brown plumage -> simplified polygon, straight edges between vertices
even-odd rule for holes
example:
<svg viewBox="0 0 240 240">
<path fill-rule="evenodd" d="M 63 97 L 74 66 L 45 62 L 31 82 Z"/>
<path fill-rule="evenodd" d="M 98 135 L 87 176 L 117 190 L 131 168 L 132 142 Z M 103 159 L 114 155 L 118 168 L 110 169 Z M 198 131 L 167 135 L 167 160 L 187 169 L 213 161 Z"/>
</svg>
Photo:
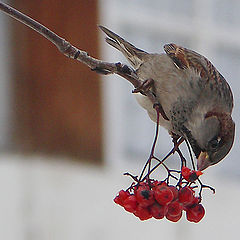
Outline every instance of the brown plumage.
<svg viewBox="0 0 240 240">
<path fill-rule="evenodd" d="M 121 51 L 134 68 L 139 78 L 143 81 L 153 78 L 154 84 L 153 91 L 158 101 L 161 105 L 168 119 L 160 117 L 160 124 L 167 129 L 169 133 L 184 137 L 190 144 L 197 158 L 198 170 L 204 170 L 209 166 L 217 163 L 223 159 L 231 149 L 234 140 L 235 126 L 231 116 L 233 105 L 233 98 L 231 90 L 228 84 L 224 78 L 207 58 L 191 50 L 176 45 L 172 43 L 164 45 L 165 54 L 148 53 L 132 45 L 116 34 L 104 27 L 99 26 L 107 35 L 106 42 Z M 145 96 L 138 94 L 137 99 L 141 106 L 146 109 L 151 119 L 156 122 L 156 113 L 150 100 Z"/>
</svg>

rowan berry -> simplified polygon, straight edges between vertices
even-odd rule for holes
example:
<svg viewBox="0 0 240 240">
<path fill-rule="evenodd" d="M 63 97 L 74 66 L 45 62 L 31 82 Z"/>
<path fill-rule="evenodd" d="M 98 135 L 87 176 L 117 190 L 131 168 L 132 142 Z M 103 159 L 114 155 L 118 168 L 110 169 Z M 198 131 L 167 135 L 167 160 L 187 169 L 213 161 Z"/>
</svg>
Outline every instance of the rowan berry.
<svg viewBox="0 0 240 240">
<path fill-rule="evenodd" d="M 167 205 L 160 205 L 159 203 L 155 202 L 152 206 L 151 204 L 150 211 L 152 215 L 155 219 L 160 219 L 164 218 L 164 217 L 166 214 L 168 209 Z"/>
<path fill-rule="evenodd" d="M 144 186 L 140 186 L 136 191 L 135 196 L 136 194 L 137 201 L 141 206 L 146 207 L 152 205 L 155 201 L 153 191 L 149 189 L 149 187 Z"/>
<path fill-rule="evenodd" d="M 193 190 L 189 187 L 184 187 L 180 189 L 179 192 L 178 196 L 179 202 L 185 205 L 187 205 L 191 203 L 192 203 L 193 199 L 194 199 Z"/>
<path fill-rule="evenodd" d="M 189 177 L 191 173 L 191 170 L 188 168 L 184 166 L 183 166 L 181 171 L 182 175 L 185 180 L 189 181 Z"/>
<path fill-rule="evenodd" d="M 131 195 L 129 196 L 124 200 L 123 205 L 124 209 L 127 211 L 132 213 L 135 212 L 135 211 L 137 207 L 137 200 L 135 195 Z"/>
<path fill-rule="evenodd" d="M 194 204 L 194 205 L 188 208 L 186 212 L 186 216 L 188 221 L 194 222 L 196 223 L 200 221 L 204 216 L 205 215 L 205 211 L 204 207 L 200 204 Z"/>
<path fill-rule="evenodd" d="M 150 211 L 147 207 L 144 207 L 140 205 L 139 204 L 136 208 L 136 209 L 134 213 L 135 216 L 139 217 L 139 219 L 143 221 L 144 220 L 150 219 L 152 216 L 152 215 Z"/>
<path fill-rule="evenodd" d="M 176 200 L 178 197 L 178 189 L 174 186 L 170 185 L 169 188 L 172 192 L 174 197 L 173 196 L 173 200 Z"/>
<path fill-rule="evenodd" d="M 182 216 L 182 210 L 179 215 L 173 216 L 168 213 L 167 212 L 166 217 L 169 221 L 176 222 L 180 220 Z"/>
<path fill-rule="evenodd" d="M 121 190 L 121 192 L 120 190 L 118 194 L 114 199 L 114 201 L 115 203 L 120 205 L 123 206 L 123 203 L 125 199 L 129 196 L 130 196 L 130 193 L 127 191 Z"/>
<path fill-rule="evenodd" d="M 160 185 L 158 186 L 153 189 L 154 193 L 154 196 L 157 202 L 162 205 L 165 205 L 169 203 L 173 200 L 174 196 L 173 193 L 168 186 L 162 186 Z"/>
<path fill-rule="evenodd" d="M 168 209 L 167 214 L 172 216 L 174 216 L 172 217 L 177 216 L 182 212 L 183 208 L 181 204 L 177 201 L 175 201 L 171 202 L 168 206 Z"/>
</svg>

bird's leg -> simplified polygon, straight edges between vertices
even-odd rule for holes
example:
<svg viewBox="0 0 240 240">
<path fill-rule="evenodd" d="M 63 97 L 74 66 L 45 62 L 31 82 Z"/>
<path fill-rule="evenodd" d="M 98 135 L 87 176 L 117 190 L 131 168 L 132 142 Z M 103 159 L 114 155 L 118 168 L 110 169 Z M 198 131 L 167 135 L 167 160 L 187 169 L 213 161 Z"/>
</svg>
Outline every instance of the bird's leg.
<svg viewBox="0 0 240 240">
<path fill-rule="evenodd" d="M 175 150 L 178 146 L 177 145 L 178 140 L 180 137 L 180 136 L 172 132 L 169 132 L 170 136 L 171 134 L 173 145 L 174 143 L 174 145 Z"/>
<path fill-rule="evenodd" d="M 146 96 L 147 96 L 147 93 L 151 92 L 153 99 L 154 99 L 153 104 L 153 108 L 157 110 L 165 120 L 169 121 L 169 120 L 161 105 L 156 99 L 156 94 L 149 89 L 154 88 L 154 80 L 150 78 L 144 81 L 131 92 L 134 93 L 140 93 Z"/>
<path fill-rule="evenodd" d="M 182 137 L 181 137 L 178 135 L 172 132 L 170 132 L 170 134 L 172 138 L 172 143 L 173 141 L 175 151 L 177 151 L 177 150 L 179 146 L 185 139 Z"/>
<path fill-rule="evenodd" d="M 154 80 L 152 79 L 148 79 L 144 81 L 140 84 L 140 85 L 133 90 L 132 93 L 139 93 L 139 92 L 144 95 L 146 95 L 145 92 L 149 91 L 150 88 L 154 86 Z"/>
<path fill-rule="evenodd" d="M 157 102 L 153 104 L 153 108 L 157 110 L 165 120 L 169 121 L 169 119 L 166 115 L 165 111 L 163 110 L 162 105 L 158 102 Z"/>
</svg>

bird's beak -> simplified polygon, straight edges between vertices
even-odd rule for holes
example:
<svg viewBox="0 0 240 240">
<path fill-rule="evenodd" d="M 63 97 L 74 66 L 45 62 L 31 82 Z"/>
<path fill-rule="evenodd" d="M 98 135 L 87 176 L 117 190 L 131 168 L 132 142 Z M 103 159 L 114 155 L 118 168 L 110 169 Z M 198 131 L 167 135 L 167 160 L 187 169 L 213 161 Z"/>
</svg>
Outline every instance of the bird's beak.
<svg viewBox="0 0 240 240">
<path fill-rule="evenodd" d="M 205 169 L 210 165 L 209 156 L 207 152 L 201 152 L 197 160 L 197 167 L 198 171 L 201 171 Z"/>
</svg>

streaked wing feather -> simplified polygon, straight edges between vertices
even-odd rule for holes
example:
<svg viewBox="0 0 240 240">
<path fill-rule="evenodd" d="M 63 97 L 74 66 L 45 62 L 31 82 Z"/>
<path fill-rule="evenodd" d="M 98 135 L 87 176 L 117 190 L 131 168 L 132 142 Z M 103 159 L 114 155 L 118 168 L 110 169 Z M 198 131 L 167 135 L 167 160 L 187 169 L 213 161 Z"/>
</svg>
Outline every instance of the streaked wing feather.
<svg viewBox="0 0 240 240">
<path fill-rule="evenodd" d="M 232 93 L 230 87 L 225 79 L 218 71 L 208 59 L 201 55 L 191 50 L 182 47 L 172 43 L 171 43 L 169 44 L 164 45 L 164 49 L 166 53 L 173 61 L 177 67 L 184 70 L 185 69 L 192 69 L 198 73 L 205 84 L 209 84 L 211 88 L 215 88 L 218 93 L 220 96 L 222 92 L 223 93 L 225 94 L 225 99 L 227 99 L 229 103 L 229 108 L 232 109 L 233 105 L 233 98 Z"/>
</svg>

